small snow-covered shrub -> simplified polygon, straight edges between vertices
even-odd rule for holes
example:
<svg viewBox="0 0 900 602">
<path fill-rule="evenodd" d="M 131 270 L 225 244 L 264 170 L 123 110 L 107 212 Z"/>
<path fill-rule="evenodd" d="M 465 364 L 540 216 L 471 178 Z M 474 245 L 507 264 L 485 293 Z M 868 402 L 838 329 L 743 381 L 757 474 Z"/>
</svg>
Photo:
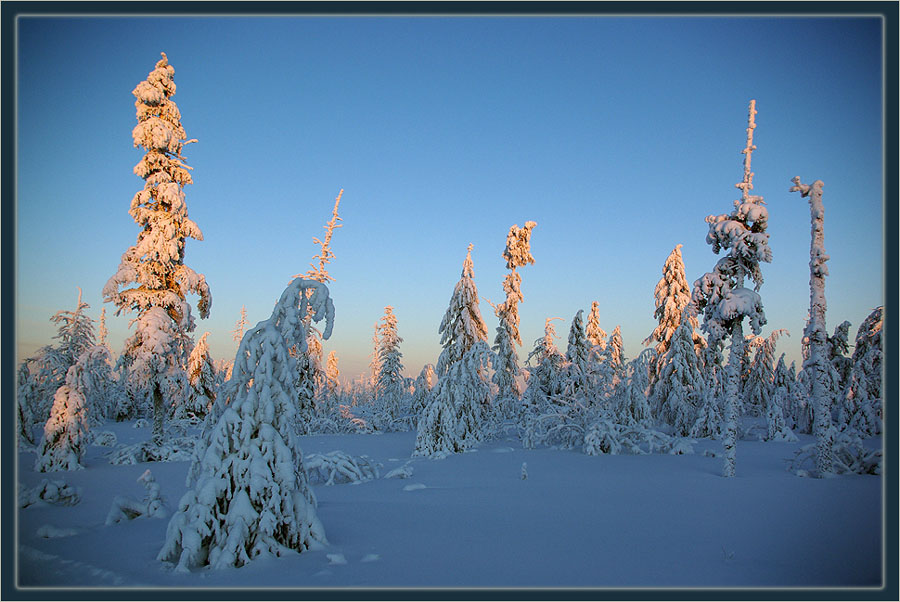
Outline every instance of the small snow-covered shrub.
<svg viewBox="0 0 900 602">
<path fill-rule="evenodd" d="M 365 455 L 354 457 L 338 450 L 322 454 L 309 454 L 304 461 L 310 485 L 330 485 L 346 483 L 359 483 L 375 479 L 379 477 L 378 465 Z"/>
<path fill-rule="evenodd" d="M 834 435 L 832 450 L 833 458 L 832 470 L 834 474 L 864 474 L 881 475 L 883 468 L 883 454 L 882 449 L 871 449 L 865 446 L 861 438 L 854 434 L 846 432 L 839 432 Z M 819 475 L 816 465 L 817 444 L 813 443 L 802 447 L 790 461 L 789 470 L 799 476 Z"/>
<path fill-rule="evenodd" d="M 117 437 L 113 431 L 98 431 L 93 433 L 93 445 L 105 447 L 113 447 L 117 445 Z"/>
<path fill-rule="evenodd" d="M 662 453 L 674 455 L 694 454 L 693 445 L 697 442 L 692 439 L 668 435 L 659 431 L 647 428 L 638 424 L 624 425 L 615 423 L 608 420 L 599 420 L 589 427 L 584 443 L 584 452 L 589 455 L 610 454 L 630 454 L 641 455 L 657 453 Z"/>
<path fill-rule="evenodd" d="M 596 422 L 590 426 L 584 437 L 584 441 L 583 450 L 586 455 L 617 454 L 621 453 L 621 446 L 618 440 L 618 431 L 613 423 L 604 420 Z"/>
<path fill-rule="evenodd" d="M 110 463 L 116 465 L 131 465 L 143 462 L 167 462 L 186 461 L 192 459 L 194 447 L 196 442 L 194 438 L 188 437 L 170 437 L 158 442 L 151 439 L 143 442 L 127 446 L 120 446 L 108 454 Z"/>
<path fill-rule="evenodd" d="M 80 503 L 80 490 L 62 481 L 44 479 L 35 488 L 20 489 L 18 499 L 20 508 L 26 508 L 39 502 L 43 502 L 53 504 L 71 506 Z"/>
<path fill-rule="evenodd" d="M 382 477 L 386 479 L 396 478 L 405 479 L 410 478 L 413 474 L 414 470 L 408 461 L 407 463 L 397 468 L 393 469 L 386 474 Z"/>
<path fill-rule="evenodd" d="M 142 429 L 150 427 L 150 423 L 147 419 L 141 418 L 135 421 L 132 428 L 138 429 Z"/>
<path fill-rule="evenodd" d="M 146 488 L 147 494 L 143 501 L 139 501 L 127 496 L 116 496 L 107 516 L 105 524 L 112 525 L 125 520 L 131 520 L 142 517 L 153 518 L 165 518 L 167 514 L 160 493 L 160 487 L 148 468 L 138 479 Z"/>
</svg>

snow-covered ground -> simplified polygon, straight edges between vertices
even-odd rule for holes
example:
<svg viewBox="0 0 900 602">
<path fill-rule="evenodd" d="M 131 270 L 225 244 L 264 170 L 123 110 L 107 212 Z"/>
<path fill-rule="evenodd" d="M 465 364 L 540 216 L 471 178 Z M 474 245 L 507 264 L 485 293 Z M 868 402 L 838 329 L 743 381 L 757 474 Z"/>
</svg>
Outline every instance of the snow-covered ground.
<svg viewBox="0 0 900 602">
<path fill-rule="evenodd" d="M 19 452 L 17 478 L 21 488 L 35 487 L 44 479 L 59 480 L 80 489 L 81 501 L 71 506 L 40 503 L 19 509 L 17 572 L 19 587 L 245 587 L 249 588 L 502 587 L 880 587 L 882 580 L 882 477 L 845 475 L 829 479 L 801 478 L 785 470 L 795 450 L 813 440 L 803 435 L 798 443 L 738 441 L 736 478 L 722 478 L 721 443 L 698 440 L 694 455 L 588 456 L 576 451 L 549 449 L 525 450 L 515 437 L 491 441 L 473 451 L 439 460 L 412 458 L 415 432 L 374 435 L 311 436 L 300 439 L 305 455 L 341 450 L 353 456 L 366 455 L 380 465 L 380 478 L 361 483 L 314 487 L 329 544 L 324 549 L 255 561 L 239 569 L 195 571 L 186 575 L 155 559 L 164 542 L 168 519 L 140 518 L 106 526 L 106 518 L 117 495 L 143 499 L 146 489 L 137 479 L 149 468 L 156 479 L 170 515 L 184 492 L 189 461 L 112 466 L 105 456 L 112 448 L 89 445 L 83 471 L 34 473 L 34 452 Z M 102 429 L 114 431 L 121 445 L 149 439 L 149 428 L 134 429 L 131 423 L 108 423 Z M 387 473 L 408 463 L 409 478 L 384 478 Z"/>
</svg>

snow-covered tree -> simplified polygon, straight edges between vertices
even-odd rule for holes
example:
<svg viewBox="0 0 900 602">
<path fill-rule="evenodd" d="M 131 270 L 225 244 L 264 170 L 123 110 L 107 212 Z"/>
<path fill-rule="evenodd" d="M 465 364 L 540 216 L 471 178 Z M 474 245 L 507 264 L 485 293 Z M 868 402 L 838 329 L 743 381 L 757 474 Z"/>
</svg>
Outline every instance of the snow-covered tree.
<svg viewBox="0 0 900 602">
<path fill-rule="evenodd" d="M 184 400 L 173 408 L 176 417 L 190 417 L 201 418 L 205 416 L 215 399 L 216 395 L 216 371 L 208 349 L 207 338 L 210 333 L 205 332 L 194 347 L 188 359 L 188 383 Z"/>
<path fill-rule="evenodd" d="M 91 369 L 97 362 L 97 355 L 105 355 L 108 361 L 108 351 L 103 346 L 94 346 L 84 351 L 77 361 L 67 371 L 65 382 L 56 392 L 50 416 L 46 423 L 34 467 L 36 471 L 45 472 L 64 470 L 79 470 L 83 468 L 81 461 L 88 442 L 89 422 L 89 403 L 87 398 L 97 391 L 96 373 Z"/>
<path fill-rule="evenodd" d="M 689 436 L 698 418 L 698 411 L 703 401 L 706 385 L 700 360 L 696 352 L 693 337 L 693 328 L 689 321 L 685 319 L 679 326 L 668 341 L 668 347 L 655 366 L 659 371 L 656 382 L 652 390 L 653 401 L 652 406 L 658 409 L 658 417 L 675 428 L 675 432 L 682 436 Z"/>
<path fill-rule="evenodd" d="M 439 329 L 443 349 L 439 357 L 436 370 L 439 380 L 430 398 L 429 404 L 419 421 L 414 455 L 435 456 L 464 451 L 482 439 L 481 425 L 483 412 L 489 408 L 491 392 L 490 384 L 491 352 L 487 342 L 487 329 L 480 312 L 470 245 L 463 266 L 461 277 L 455 287 Z"/>
<path fill-rule="evenodd" d="M 402 374 L 403 366 L 401 362 L 402 354 L 399 350 L 399 344 L 404 340 L 398 335 L 397 324 L 397 319 L 392 306 L 386 306 L 384 315 L 381 320 L 379 342 L 379 359 L 380 369 L 376 389 L 378 394 L 375 402 L 382 406 L 387 420 L 392 421 L 399 417 L 401 401 L 404 395 L 404 378 Z"/>
<path fill-rule="evenodd" d="M 325 377 L 326 377 L 326 393 L 329 399 L 334 398 L 338 393 L 340 386 L 340 372 L 338 364 L 338 357 L 333 349 L 327 357 Z"/>
<path fill-rule="evenodd" d="M 611 384 L 614 389 L 618 386 L 623 377 L 625 365 L 625 358 L 624 345 L 620 330 L 620 326 L 617 325 L 610 336 L 608 342 L 606 352 L 606 362 L 612 374 L 612 379 Z"/>
<path fill-rule="evenodd" d="M 593 402 L 593 397 L 591 389 L 591 347 L 586 337 L 582 315 L 584 310 L 578 310 L 572 321 L 570 328 L 566 353 L 566 374 L 565 378 L 567 387 L 573 396 L 582 398 L 584 402 L 589 404 Z"/>
<path fill-rule="evenodd" d="M 773 391 L 773 387 L 775 363 L 775 350 L 778 338 L 783 335 L 790 334 L 784 328 L 773 331 L 767 338 L 760 338 L 753 359 L 749 364 L 749 373 L 744 385 L 745 407 L 758 416 L 768 412 L 767 408 Z"/>
<path fill-rule="evenodd" d="M 599 326 L 599 301 L 593 301 L 586 325 L 585 330 L 586 336 L 592 345 L 596 348 L 598 353 L 602 352 L 606 349 L 607 333 Z"/>
<path fill-rule="evenodd" d="M 563 392 L 563 373 L 565 358 L 560 352 L 555 344 L 556 334 L 553 322 L 562 318 L 546 318 L 545 323 L 544 336 L 536 340 L 533 348 L 525 362 L 536 367 L 531 369 L 527 387 L 523 397 L 523 409 L 525 413 L 535 413 L 545 404 L 555 399 L 559 399 Z"/>
<path fill-rule="evenodd" d="M 427 405 L 429 398 L 437 380 L 433 364 L 428 363 L 424 365 L 415 382 L 415 388 L 411 404 L 411 409 L 412 413 L 418 416 L 423 412 Z"/>
<path fill-rule="evenodd" d="M 295 431 L 296 397 L 296 359 L 289 351 L 294 346 L 304 351 L 307 338 L 305 327 L 309 309 L 313 321 L 326 320 L 323 338 L 330 338 L 335 308 L 323 283 L 296 278 L 284 291 L 270 318 L 249 329 L 242 339 L 235 360 L 232 379 L 220 390 L 207 421 L 189 473 L 189 488 L 167 528 L 166 541 L 157 559 L 174 563 L 179 572 L 208 565 L 214 568 L 240 567 L 256 557 L 299 552 L 326 542 L 324 530 L 316 514 L 316 501 L 308 481 Z"/>
<path fill-rule="evenodd" d="M 661 360 L 669 347 L 671 339 L 684 320 L 688 321 L 692 330 L 692 337 L 697 347 L 701 349 L 704 345 L 702 335 L 693 331 L 698 328 L 697 317 L 691 312 L 684 312 L 691 300 L 691 290 L 685 276 L 685 269 L 681 252 L 682 245 L 678 243 L 665 261 L 662 271 L 662 277 L 657 283 L 654 294 L 656 308 L 654 314 L 659 323 L 648 338 L 643 341 L 644 345 L 655 344 L 656 357 Z M 651 382 L 655 382 L 660 367 L 656 366 L 651 373 Z"/>
<path fill-rule="evenodd" d="M 59 339 L 58 350 L 66 359 L 71 367 L 85 351 L 96 344 L 92 319 L 83 312 L 89 308 L 88 304 L 82 301 L 82 290 L 78 288 L 79 293 L 75 311 L 59 311 L 51 318 L 52 322 L 59 324 L 57 334 L 52 338 Z"/>
<path fill-rule="evenodd" d="M 824 206 L 822 200 L 823 181 L 817 179 L 811 186 L 802 184 L 799 177 L 794 177 L 790 192 L 800 192 L 803 198 L 808 198 L 811 216 L 810 273 L 810 318 L 803 336 L 808 340 L 809 357 L 803 361 L 803 370 L 809 375 L 810 399 L 813 406 L 814 432 L 817 440 L 816 459 L 816 470 L 819 476 L 831 474 L 833 470 L 833 450 L 834 432 L 831 415 L 832 395 L 829 384 L 832 380 L 830 359 L 827 347 L 825 281 L 828 271 L 826 263 L 830 257 L 825 253 L 824 240 Z"/>
<path fill-rule="evenodd" d="M 374 325 L 374 329 L 372 341 L 373 349 L 369 366 L 370 370 L 370 383 L 373 393 L 373 398 L 377 393 L 377 387 L 378 377 L 380 373 L 380 362 L 379 351 L 380 347 L 379 336 L 379 323 L 377 320 Z"/>
<path fill-rule="evenodd" d="M 35 443 L 31 428 L 34 422 L 34 417 L 32 411 L 32 400 L 36 393 L 36 384 L 30 373 L 28 366 L 28 362 L 22 362 L 18 368 L 16 376 L 17 380 L 16 387 L 17 425 L 17 438 L 20 443 L 31 445 Z"/>
<path fill-rule="evenodd" d="M 235 327 L 232 332 L 232 339 L 239 343 L 242 338 L 244 333 L 248 326 L 246 306 L 242 305 L 240 317 L 238 321 L 236 322 Z"/>
<path fill-rule="evenodd" d="M 863 322 L 858 329 L 855 341 L 855 347 L 851 360 L 852 365 L 843 406 L 844 415 L 841 420 L 846 429 L 857 432 L 863 436 L 870 436 L 881 433 L 883 429 L 882 374 L 883 343 L 882 338 L 883 306 L 878 306 Z"/>
<path fill-rule="evenodd" d="M 203 239 L 201 230 L 188 216 L 183 187 L 193 182 L 188 167 L 183 161 L 182 148 L 188 143 L 177 106 L 170 98 L 175 94 L 174 71 L 164 52 L 153 70 L 133 91 L 138 122 L 132 133 L 135 146 L 142 147 L 147 151 L 133 171 L 145 181 L 144 188 L 134 196 L 129 213 L 141 228 L 136 244 L 127 249 L 116 272 L 103 288 L 104 301 L 117 305 L 117 314 L 130 311 L 137 313 L 135 334 L 126 342 L 126 352 L 132 360 L 129 378 L 137 380 L 141 388 L 149 392 L 152 400 L 154 418 L 153 433 L 156 438 L 162 437 L 166 407 L 171 404 L 172 396 L 181 392 L 184 379 L 184 366 L 189 345 L 188 334 L 195 328 L 190 306 L 185 299 L 188 292 L 199 295 L 198 309 L 201 318 L 207 318 L 211 304 L 211 296 L 205 278 L 184 264 L 186 238 Z"/>
<path fill-rule="evenodd" d="M 518 304 L 524 300 L 521 291 L 521 278 L 516 269 L 535 262 L 530 252 L 530 237 L 532 229 L 537 225 L 535 221 L 527 221 L 524 227 L 520 229 L 516 223 L 509 230 L 503 256 L 506 260 L 506 266 L 510 271 L 504 279 L 503 286 L 506 296 L 505 301 L 494 308 L 499 321 L 493 348 L 496 354 L 493 382 L 498 386 L 497 400 L 506 400 L 506 405 L 518 400 L 521 394 L 521 388 L 518 378 L 520 372 L 515 346 L 522 344 L 519 328 Z"/>
<path fill-rule="evenodd" d="M 751 168 L 756 109 L 754 100 L 750 100 L 747 133 L 747 144 L 744 150 L 744 176 L 742 182 L 735 185 L 742 191 L 742 197 L 734 202 L 732 213 L 706 217 L 709 229 L 706 239 L 716 254 L 725 249 L 728 253 L 718 261 L 712 272 L 708 272 L 695 282 L 692 297 L 692 305 L 704 312 L 702 329 L 709 335 L 709 345 L 717 345 L 727 337 L 731 338 L 729 358 L 725 371 L 723 431 L 724 465 L 724 476 L 730 477 L 735 475 L 735 447 L 737 431 L 737 409 L 740 391 L 740 366 L 744 344 L 743 319 L 748 318 L 753 332 L 757 335 L 766 321 L 761 298 L 757 291 L 763 283 L 760 262 L 771 262 L 772 252 L 768 245 L 767 223 L 768 214 L 761 196 L 751 195 L 753 174 Z M 746 277 L 756 283 L 753 291 L 744 286 Z"/>
<path fill-rule="evenodd" d="M 107 339 L 108 335 L 108 330 L 106 326 L 106 309 L 107 308 L 103 307 L 100 314 L 98 330 L 97 344 L 108 347 Z"/>
<path fill-rule="evenodd" d="M 796 393 L 796 384 L 795 379 L 788 369 L 784 360 L 784 353 L 779 359 L 773 373 L 772 386 L 772 392 L 766 400 L 767 440 L 794 441 L 796 437 L 791 430 L 792 426 L 790 416 L 791 406 L 795 403 Z"/>
<path fill-rule="evenodd" d="M 621 394 L 617 396 L 616 405 L 616 422 L 623 425 L 646 424 L 651 417 L 651 408 L 648 399 L 650 387 L 650 374 L 651 366 L 655 364 L 655 352 L 651 349 L 645 349 L 634 359 L 626 365 L 626 384 Z"/>
</svg>

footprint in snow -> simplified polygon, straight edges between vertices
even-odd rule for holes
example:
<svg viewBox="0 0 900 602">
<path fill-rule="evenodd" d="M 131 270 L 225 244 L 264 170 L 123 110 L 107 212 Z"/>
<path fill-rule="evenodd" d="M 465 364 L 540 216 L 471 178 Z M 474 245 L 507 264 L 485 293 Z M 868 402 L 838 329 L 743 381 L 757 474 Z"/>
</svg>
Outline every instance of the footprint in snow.
<svg viewBox="0 0 900 602">
<path fill-rule="evenodd" d="M 426 487 L 427 486 L 421 483 L 416 483 L 414 484 L 407 485 L 403 487 L 403 491 L 412 491 L 416 490 L 425 489 Z"/>
</svg>

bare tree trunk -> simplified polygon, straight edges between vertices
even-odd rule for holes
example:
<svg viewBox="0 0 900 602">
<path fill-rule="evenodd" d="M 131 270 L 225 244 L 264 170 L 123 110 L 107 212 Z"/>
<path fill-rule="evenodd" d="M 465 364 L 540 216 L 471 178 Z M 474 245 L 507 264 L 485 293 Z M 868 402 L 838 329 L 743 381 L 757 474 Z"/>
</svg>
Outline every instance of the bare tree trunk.
<svg viewBox="0 0 900 602">
<path fill-rule="evenodd" d="M 162 392 L 158 383 L 153 384 L 152 398 L 153 408 L 153 421 L 152 437 L 157 443 L 160 442 L 163 436 L 164 427 L 165 409 Z"/>
</svg>

